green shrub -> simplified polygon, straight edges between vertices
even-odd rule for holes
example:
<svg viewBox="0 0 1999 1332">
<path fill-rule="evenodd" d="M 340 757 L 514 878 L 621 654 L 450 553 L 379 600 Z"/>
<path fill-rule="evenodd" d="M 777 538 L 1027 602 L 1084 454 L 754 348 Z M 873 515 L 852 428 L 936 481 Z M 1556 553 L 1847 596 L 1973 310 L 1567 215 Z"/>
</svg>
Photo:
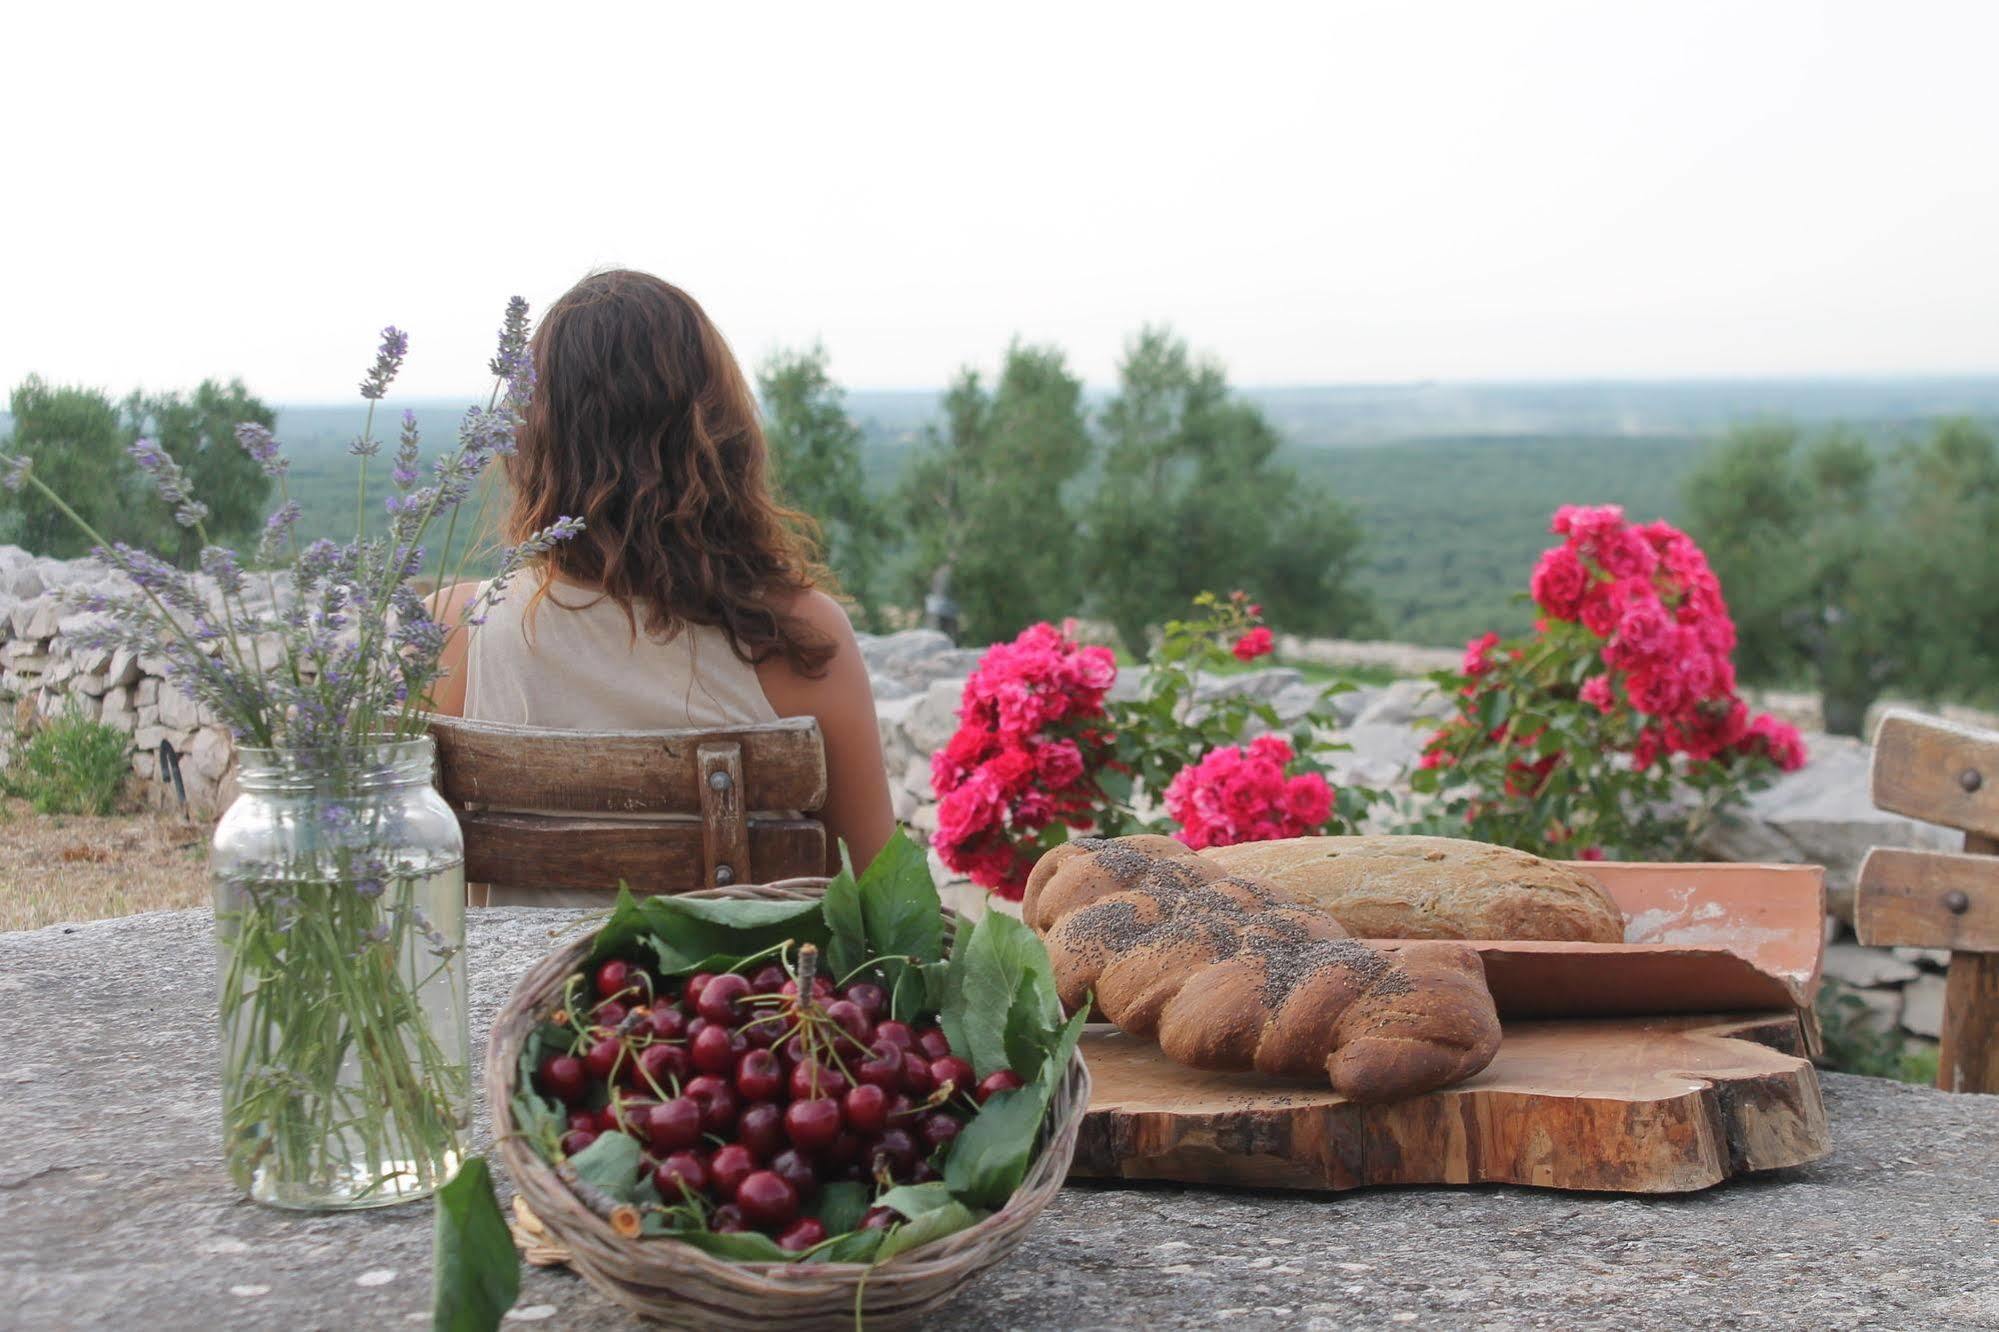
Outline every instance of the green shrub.
<svg viewBox="0 0 1999 1332">
<path fill-rule="evenodd" d="M 106 815 L 113 812 L 130 771 L 129 738 L 122 732 L 73 711 L 48 721 L 19 743 L 9 768 L 0 772 L 0 793 L 25 798 L 38 813 Z"/>
<path fill-rule="evenodd" d="M 1882 1027 L 1871 1010 L 1851 987 L 1826 979 L 1814 1003 L 1825 1047 L 1819 1063 L 1834 1071 L 1934 1085 L 1937 1069 L 1936 1049 L 1910 1040 L 1898 1027 Z"/>
</svg>

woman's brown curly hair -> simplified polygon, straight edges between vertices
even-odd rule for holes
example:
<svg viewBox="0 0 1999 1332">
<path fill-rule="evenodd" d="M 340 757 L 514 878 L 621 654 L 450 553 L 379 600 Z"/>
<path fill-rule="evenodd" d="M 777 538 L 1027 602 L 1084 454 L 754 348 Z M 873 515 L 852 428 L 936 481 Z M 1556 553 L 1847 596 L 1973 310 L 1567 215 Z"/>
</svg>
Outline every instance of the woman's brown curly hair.
<svg viewBox="0 0 1999 1332">
<path fill-rule="evenodd" d="M 585 520 L 580 537 L 554 546 L 543 564 L 535 604 L 549 593 L 552 577 L 604 590 L 650 636 L 662 640 L 689 623 L 725 630 L 738 655 L 754 665 L 779 655 L 806 676 L 822 674 L 835 645 L 782 607 L 827 580 L 806 537 L 811 521 L 777 504 L 767 485 L 767 451 L 753 395 L 724 338 L 691 295 L 649 274 L 619 269 L 588 276 L 547 309 L 531 342 L 537 381 L 514 454 L 505 463 L 514 501 L 505 527 L 515 542 L 568 514 Z"/>
</svg>

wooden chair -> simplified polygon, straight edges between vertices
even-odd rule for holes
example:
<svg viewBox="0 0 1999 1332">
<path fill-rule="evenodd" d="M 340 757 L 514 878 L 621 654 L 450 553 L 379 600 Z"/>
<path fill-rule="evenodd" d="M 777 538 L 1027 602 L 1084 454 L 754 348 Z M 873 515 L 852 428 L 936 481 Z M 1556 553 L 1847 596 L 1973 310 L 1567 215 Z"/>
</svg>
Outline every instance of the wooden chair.
<svg viewBox="0 0 1999 1332">
<path fill-rule="evenodd" d="M 811 815 L 826 803 L 827 778 L 823 738 L 815 719 L 799 718 L 724 730 L 573 732 L 434 716 L 429 727 L 438 751 L 438 789 L 460 815 L 468 882 L 529 888 L 614 890 L 621 880 L 639 895 L 673 893 L 731 883 L 760 883 L 826 872 L 826 827 Z M 672 822 L 633 822 L 601 817 L 610 814 L 684 815 Z"/>
<path fill-rule="evenodd" d="M 1862 944 L 1948 949 L 1950 956 L 1940 1044 L 1938 1084 L 1945 1091 L 1999 1093 L 1999 735 L 1900 710 L 1884 716 L 1875 736 L 1871 791 L 1876 807 L 1963 831 L 1963 854 L 1874 847 L 1858 874 L 1855 911 L 1856 932 Z"/>
</svg>

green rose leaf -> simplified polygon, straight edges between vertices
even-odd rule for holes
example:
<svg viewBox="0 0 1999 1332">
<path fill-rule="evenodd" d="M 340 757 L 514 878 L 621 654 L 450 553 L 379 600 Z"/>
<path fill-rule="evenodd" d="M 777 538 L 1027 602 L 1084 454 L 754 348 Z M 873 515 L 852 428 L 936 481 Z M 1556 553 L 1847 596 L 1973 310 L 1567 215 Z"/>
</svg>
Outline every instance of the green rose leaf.
<svg viewBox="0 0 1999 1332">
<path fill-rule="evenodd" d="M 492 1332 L 518 1297 L 520 1281 L 519 1258 L 493 1189 L 490 1170 L 484 1158 L 474 1157 L 464 1162 L 454 1176 L 435 1194 L 432 1323 L 437 1332 Z"/>
</svg>

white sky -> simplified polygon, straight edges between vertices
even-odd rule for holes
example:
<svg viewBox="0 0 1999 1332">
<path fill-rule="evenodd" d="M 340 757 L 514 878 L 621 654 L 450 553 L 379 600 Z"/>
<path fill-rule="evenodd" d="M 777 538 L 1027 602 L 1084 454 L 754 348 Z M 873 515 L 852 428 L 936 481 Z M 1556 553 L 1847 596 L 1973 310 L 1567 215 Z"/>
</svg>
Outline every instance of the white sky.
<svg viewBox="0 0 1999 1332">
<path fill-rule="evenodd" d="M 402 392 L 424 396 L 476 389 L 503 300 L 517 290 L 540 307 L 593 265 L 647 267 L 695 292 L 745 357 L 821 337 L 849 387 L 935 386 L 967 360 L 990 366 L 1012 334 L 1060 343 L 1091 383 L 1109 381 L 1124 338 L 1145 319 L 1169 320 L 1249 385 L 1407 379 L 1989 371 L 1999 367 L 1999 106 L 1992 95 L 1999 6 L 1971 3 L 1242 4 L 811 4 L 274 5 L 20 5 L 9 8 L 0 92 L 0 388 L 30 372 L 122 390 L 238 373 L 269 400 L 348 397 L 388 321 L 413 336 Z"/>
</svg>

